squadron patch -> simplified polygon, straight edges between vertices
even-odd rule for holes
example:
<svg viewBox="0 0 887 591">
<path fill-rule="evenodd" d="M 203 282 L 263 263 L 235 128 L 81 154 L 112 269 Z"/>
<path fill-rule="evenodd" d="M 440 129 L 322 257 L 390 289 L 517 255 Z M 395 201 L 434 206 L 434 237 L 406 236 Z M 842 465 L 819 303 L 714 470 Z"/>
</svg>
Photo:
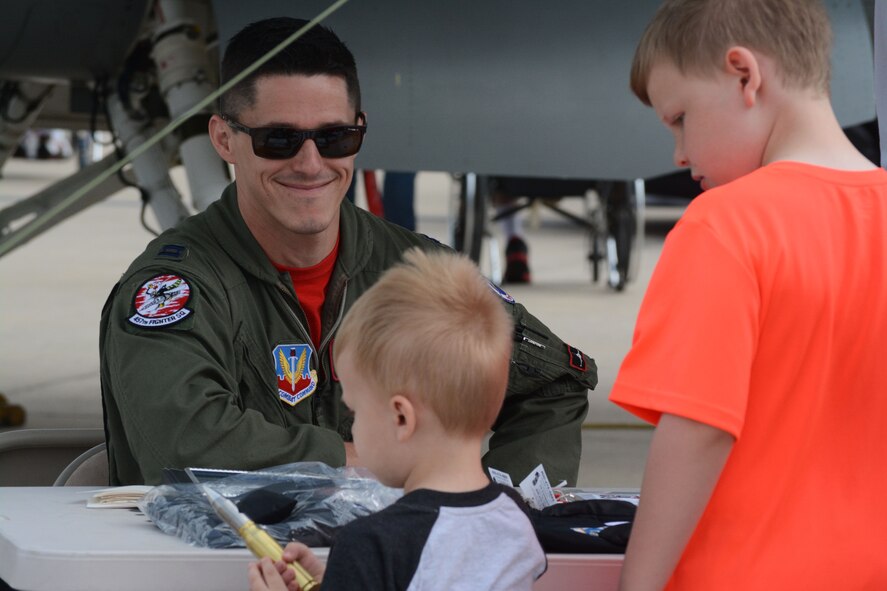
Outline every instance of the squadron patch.
<svg viewBox="0 0 887 591">
<path fill-rule="evenodd" d="M 153 328 L 168 326 L 181 321 L 191 313 L 191 309 L 185 307 L 190 297 L 191 289 L 186 280 L 180 276 L 171 274 L 156 276 L 144 283 L 137 291 L 134 300 L 135 314 L 129 318 L 129 322 L 137 326 Z"/>
<path fill-rule="evenodd" d="M 317 375 L 316 370 L 310 369 L 312 352 L 311 346 L 305 344 L 285 344 L 276 346 L 272 353 L 275 365 L 278 383 L 278 394 L 280 399 L 290 405 L 294 406 L 311 395 L 317 387 Z"/>
<path fill-rule="evenodd" d="M 502 299 L 511 304 L 515 304 L 515 299 L 511 296 L 500 287 L 493 283 L 494 282 L 489 281 L 488 283 L 493 292 Z"/>
</svg>

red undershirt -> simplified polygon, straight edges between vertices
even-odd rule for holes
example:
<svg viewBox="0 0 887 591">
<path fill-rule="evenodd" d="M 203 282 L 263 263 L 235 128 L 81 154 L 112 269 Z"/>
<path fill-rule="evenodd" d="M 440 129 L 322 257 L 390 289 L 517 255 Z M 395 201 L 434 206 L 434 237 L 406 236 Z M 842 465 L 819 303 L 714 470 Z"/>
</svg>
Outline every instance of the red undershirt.
<svg viewBox="0 0 887 591">
<path fill-rule="evenodd" d="M 339 244 L 338 237 L 336 243 L 330 253 L 319 263 L 313 266 L 304 268 L 293 268 L 273 263 L 279 271 L 289 273 L 296 295 L 307 320 L 309 332 L 315 348 L 319 346 L 321 334 L 321 313 L 325 297 L 325 290 L 336 262 Z"/>
</svg>

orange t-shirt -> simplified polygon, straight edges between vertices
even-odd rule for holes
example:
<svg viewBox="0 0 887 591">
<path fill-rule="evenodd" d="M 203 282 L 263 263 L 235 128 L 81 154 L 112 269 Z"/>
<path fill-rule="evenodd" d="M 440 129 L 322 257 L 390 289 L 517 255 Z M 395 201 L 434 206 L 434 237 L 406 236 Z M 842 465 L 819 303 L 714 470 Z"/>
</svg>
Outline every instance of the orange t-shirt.
<svg viewBox="0 0 887 591">
<path fill-rule="evenodd" d="M 733 589 L 887 589 L 887 171 L 845 172 L 791 162 L 777 162 L 695 199 L 667 240 L 638 317 L 632 349 L 623 361 L 610 400 L 645 419 L 656 423 L 661 413 L 677 414 L 734 434 L 737 440 L 707 507 L 680 560 L 668 589 L 722 591 Z"/>
<path fill-rule="evenodd" d="M 319 347 L 322 329 L 321 318 L 322 309 L 325 299 L 325 291 L 337 259 L 339 243 L 338 238 L 332 251 L 319 263 L 310 267 L 302 268 L 293 268 L 275 264 L 278 271 L 289 273 L 300 305 L 306 317 L 309 333 L 315 349 Z"/>
</svg>

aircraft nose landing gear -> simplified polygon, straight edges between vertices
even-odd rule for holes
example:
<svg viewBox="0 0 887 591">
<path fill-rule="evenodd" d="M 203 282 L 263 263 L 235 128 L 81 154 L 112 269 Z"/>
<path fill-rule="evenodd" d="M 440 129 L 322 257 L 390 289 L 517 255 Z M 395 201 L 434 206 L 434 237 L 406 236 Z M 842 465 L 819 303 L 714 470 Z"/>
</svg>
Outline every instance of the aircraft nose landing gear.
<svg viewBox="0 0 887 591">
<path fill-rule="evenodd" d="M 495 222 L 539 202 L 549 209 L 570 220 L 587 231 L 589 248 L 587 257 L 592 266 L 592 280 L 597 284 L 603 274 L 609 287 L 619 292 L 637 276 L 644 237 L 644 212 L 645 192 L 643 179 L 628 181 L 613 181 L 527 178 L 521 177 L 490 177 L 469 173 L 455 176 L 459 191 L 453 191 L 450 214 L 451 224 L 451 243 L 455 249 L 466 254 L 476 262 L 480 262 L 485 239 L 489 246 L 490 280 L 501 283 L 502 273 L 498 244 L 494 236 L 489 230 L 489 222 Z M 558 201 L 567 195 L 585 198 L 585 216 L 578 215 L 560 206 Z M 488 210 L 493 190 L 512 199 L 513 203 L 488 219 Z"/>
</svg>

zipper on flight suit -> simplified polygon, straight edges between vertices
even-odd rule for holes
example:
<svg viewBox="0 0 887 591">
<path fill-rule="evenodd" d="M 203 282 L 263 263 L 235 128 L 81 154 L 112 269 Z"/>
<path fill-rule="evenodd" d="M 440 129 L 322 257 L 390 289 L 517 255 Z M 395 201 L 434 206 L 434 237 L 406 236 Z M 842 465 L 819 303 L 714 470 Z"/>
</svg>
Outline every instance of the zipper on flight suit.
<svg viewBox="0 0 887 591">
<path fill-rule="evenodd" d="M 342 297 L 338 316 L 333 324 L 326 337 L 322 339 L 319 349 L 323 350 L 326 345 L 330 340 L 343 319 L 345 306 L 347 299 L 348 280 L 346 279 L 343 286 Z"/>
<path fill-rule="evenodd" d="M 527 331 L 533 333 L 543 340 L 547 341 L 549 338 L 547 334 L 538 330 L 534 329 L 523 322 L 519 322 L 516 331 L 522 332 Z"/>
<path fill-rule="evenodd" d="M 347 300 L 348 278 L 344 280 L 341 296 L 341 301 L 337 317 L 327 334 L 321 341 L 319 350 L 324 351 L 326 346 L 332 339 L 345 314 L 345 307 Z M 327 377 L 330 382 L 332 382 L 332 351 L 330 351 L 330 368 Z M 344 435 L 341 431 L 340 422 L 336 421 L 335 429 L 344 439 Z M 321 367 L 324 361 L 318 356 L 318 363 Z M 316 413 L 314 405 L 312 407 L 312 414 Z M 312 406 L 316 402 L 312 395 Z"/>
<path fill-rule="evenodd" d="M 315 348 L 311 339 L 302 323 L 293 309 L 291 303 L 287 301 L 287 308 L 290 312 L 299 327 L 303 332 L 308 334 L 307 343 L 314 354 L 318 367 L 322 369 L 323 364 L 320 353 L 332 337 L 338 327 L 343 319 L 347 297 L 348 280 L 346 279 L 343 286 L 342 298 L 338 315 L 327 335 L 321 342 L 319 348 Z M 312 424 L 320 426 L 317 420 L 316 406 L 315 402 L 317 400 L 313 394 L 310 398 Z M 284 284 L 278 283 L 277 288 L 287 297 L 291 295 Z M 329 380 L 332 376 L 324 376 Z"/>
<path fill-rule="evenodd" d="M 306 339 L 306 344 L 313 353 L 318 362 L 318 367 L 320 364 L 320 359 L 318 351 L 315 348 L 310 335 L 310 331 L 307 331 L 292 306 L 293 302 L 298 305 L 298 301 L 289 301 L 294 299 L 291 294 L 284 284 L 278 282 L 276 286 L 284 298 L 287 309 L 296 323 L 303 333 L 302 337 Z M 313 425 L 319 426 L 316 415 L 314 401 L 314 393 L 311 397 L 311 421 Z M 320 388 L 318 383 L 317 388 Z"/>
<path fill-rule="evenodd" d="M 514 341 L 519 343 L 524 342 L 543 350 L 546 349 L 546 346 L 531 338 L 530 338 L 524 334 L 524 330 L 528 328 L 525 325 L 521 324 L 516 326 L 514 332 Z M 531 331 L 535 333 L 537 331 Z"/>
</svg>

